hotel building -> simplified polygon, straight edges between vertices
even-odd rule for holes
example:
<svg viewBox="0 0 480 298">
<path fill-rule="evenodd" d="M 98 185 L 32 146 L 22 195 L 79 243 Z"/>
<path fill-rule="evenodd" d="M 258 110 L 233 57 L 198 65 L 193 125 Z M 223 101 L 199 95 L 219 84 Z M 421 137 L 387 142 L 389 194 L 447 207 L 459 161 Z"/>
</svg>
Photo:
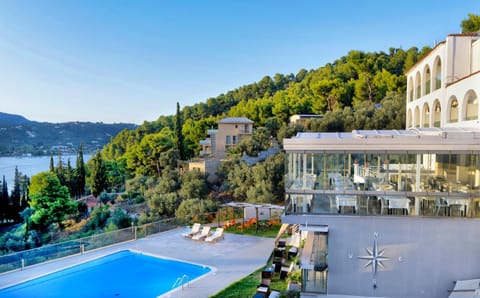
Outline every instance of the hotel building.
<svg viewBox="0 0 480 298">
<path fill-rule="evenodd" d="M 315 296 L 336 295 L 371 297 L 446 297 L 473 292 L 453 290 L 457 280 L 480 279 L 480 130 L 478 96 L 480 92 L 480 38 L 478 34 L 455 34 L 449 36 L 407 72 L 406 119 L 406 130 L 358 130 L 346 133 L 300 133 L 283 141 L 287 157 L 285 182 L 286 190 L 284 224 L 299 225 L 305 240 L 301 251 L 302 293 Z"/>
</svg>

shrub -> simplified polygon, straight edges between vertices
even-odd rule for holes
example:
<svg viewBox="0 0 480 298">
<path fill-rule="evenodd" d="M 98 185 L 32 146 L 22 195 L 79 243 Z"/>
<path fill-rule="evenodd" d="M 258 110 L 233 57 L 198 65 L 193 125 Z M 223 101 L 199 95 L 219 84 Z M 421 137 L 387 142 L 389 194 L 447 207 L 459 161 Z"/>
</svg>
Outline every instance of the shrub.
<svg viewBox="0 0 480 298">
<path fill-rule="evenodd" d="M 175 213 L 176 217 L 188 221 L 190 220 L 195 221 L 204 221 L 208 219 L 208 213 L 215 211 L 217 207 L 213 202 L 213 201 L 209 199 L 205 200 L 197 199 L 187 199 L 182 201 L 182 202 Z"/>
</svg>

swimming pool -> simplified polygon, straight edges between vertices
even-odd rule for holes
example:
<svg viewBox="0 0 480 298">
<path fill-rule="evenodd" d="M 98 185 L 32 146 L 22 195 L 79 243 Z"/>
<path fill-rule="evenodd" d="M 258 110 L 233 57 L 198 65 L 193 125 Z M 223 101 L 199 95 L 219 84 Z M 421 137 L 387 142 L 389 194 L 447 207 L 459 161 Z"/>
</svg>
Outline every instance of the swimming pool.
<svg viewBox="0 0 480 298">
<path fill-rule="evenodd" d="M 188 280 L 191 281 L 211 271 L 208 267 L 172 260 L 159 258 L 134 252 L 129 250 L 124 250 L 78 265 L 19 284 L 0 290 L 0 298 L 39 297 L 156 297 L 170 291 L 178 278 L 184 275 L 188 275 Z"/>
</svg>

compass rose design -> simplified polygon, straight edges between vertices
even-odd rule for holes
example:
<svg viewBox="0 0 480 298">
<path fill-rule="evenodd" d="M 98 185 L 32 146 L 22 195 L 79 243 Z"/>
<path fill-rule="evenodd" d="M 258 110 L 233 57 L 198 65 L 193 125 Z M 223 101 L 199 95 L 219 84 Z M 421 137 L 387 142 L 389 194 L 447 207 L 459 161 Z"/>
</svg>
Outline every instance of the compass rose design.
<svg viewBox="0 0 480 298">
<path fill-rule="evenodd" d="M 365 267 L 372 266 L 372 272 L 375 277 L 379 267 L 384 268 L 383 262 L 386 261 L 391 260 L 387 257 L 383 257 L 384 251 L 384 249 L 379 250 L 378 248 L 376 239 L 374 239 L 374 242 L 373 249 L 366 248 L 366 250 L 368 254 L 367 256 L 358 256 L 359 259 L 369 260 L 368 261 L 365 266 Z"/>
</svg>

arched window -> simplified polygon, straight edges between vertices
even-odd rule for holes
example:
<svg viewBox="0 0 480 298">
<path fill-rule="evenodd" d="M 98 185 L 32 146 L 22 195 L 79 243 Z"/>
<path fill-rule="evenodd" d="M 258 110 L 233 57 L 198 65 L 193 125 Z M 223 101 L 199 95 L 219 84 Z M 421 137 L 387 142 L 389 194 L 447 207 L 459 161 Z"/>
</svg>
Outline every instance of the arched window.
<svg viewBox="0 0 480 298">
<path fill-rule="evenodd" d="M 449 113 L 448 122 L 451 123 L 458 122 L 459 118 L 457 117 L 459 116 L 458 113 L 459 108 L 458 105 L 458 101 L 455 96 L 452 96 L 449 102 L 450 102 L 449 107 Z"/>
<path fill-rule="evenodd" d="M 414 121 L 414 126 L 416 127 L 420 127 L 420 112 L 419 107 L 417 107 L 415 108 Z"/>
<path fill-rule="evenodd" d="M 417 72 L 415 81 L 416 91 L 416 97 L 417 99 L 421 97 L 421 77 L 419 72 Z"/>
<path fill-rule="evenodd" d="M 408 84 L 408 100 L 409 102 L 413 101 L 414 97 L 414 83 L 412 78 L 410 76 Z"/>
<path fill-rule="evenodd" d="M 422 121 L 423 119 L 422 127 L 430 127 L 430 109 L 427 103 L 426 102 L 423 106 L 422 117 Z"/>
<path fill-rule="evenodd" d="M 412 122 L 412 111 L 409 109 L 407 113 L 407 128 L 409 128 L 413 127 Z"/>
<path fill-rule="evenodd" d="M 425 82 L 424 86 L 424 90 L 425 94 L 429 94 L 431 89 L 431 74 L 429 66 L 427 65 L 425 69 L 424 76 L 424 82 Z"/>
<path fill-rule="evenodd" d="M 437 99 L 434 103 L 433 116 L 433 127 L 440 127 L 441 125 L 441 106 L 438 100 Z"/>
<path fill-rule="evenodd" d="M 467 95 L 465 101 L 466 101 L 465 110 L 463 113 L 464 115 L 464 119 L 468 121 L 471 120 L 478 120 L 478 99 L 475 92 L 471 90 L 467 93 Z"/>
<path fill-rule="evenodd" d="M 435 83 L 434 86 L 434 90 L 441 89 L 442 79 L 441 61 L 439 57 L 437 57 L 437 59 L 435 63 L 434 74 Z"/>
</svg>

